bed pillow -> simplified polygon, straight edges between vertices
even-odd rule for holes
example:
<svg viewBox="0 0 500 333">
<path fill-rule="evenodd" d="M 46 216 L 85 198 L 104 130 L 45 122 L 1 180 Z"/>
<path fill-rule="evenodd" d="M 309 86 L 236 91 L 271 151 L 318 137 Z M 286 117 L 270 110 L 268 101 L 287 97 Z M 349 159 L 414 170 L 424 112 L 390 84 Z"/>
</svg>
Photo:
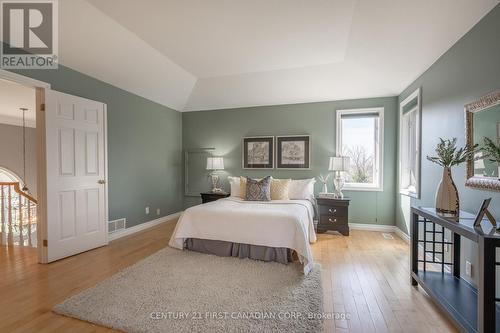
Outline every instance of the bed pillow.
<svg viewBox="0 0 500 333">
<path fill-rule="evenodd" d="M 241 199 L 245 199 L 246 197 L 246 191 L 247 177 L 244 177 L 240 176 L 239 179 L 240 184 L 239 191 L 239 196 Z M 257 180 L 261 180 L 264 178 L 259 178 L 261 179 L 255 179 Z M 273 178 L 270 175 L 271 179 Z M 236 194 L 235 195 L 236 197 Z"/>
<path fill-rule="evenodd" d="M 271 195 L 270 190 L 272 177 L 268 176 L 260 180 L 253 179 L 248 177 L 246 179 L 246 200 L 251 201 L 271 201 Z"/>
<path fill-rule="evenodd" d="M 241 177 L 240 175 L 240 195 L 239 193 L 240 198 L 245 199 L 246 197 L 246 186 L 247 182 L 246 177 Z"/>
<path fill-rule="evenodd" d="M 240 177 L 233 177 L 229 176 L 228 179 L 228 180 L 230 184 L 230 195 L 233 197 L 240 197 Z"/>
<path fill-rule="evenodd" d="M 314 199 L 314 185 L 316 181 L 315 178 L 310 178 L 312 179 L 291 180 L 289 188 L 289 199 L 312 200 Z"/>
<path fill-rule="evenodd" d="M 291 181 L 291 179 L 272 179 L 271 182 L 271 200 L 288 200 L 289 198 L 289 188 Z"/>
</svg>

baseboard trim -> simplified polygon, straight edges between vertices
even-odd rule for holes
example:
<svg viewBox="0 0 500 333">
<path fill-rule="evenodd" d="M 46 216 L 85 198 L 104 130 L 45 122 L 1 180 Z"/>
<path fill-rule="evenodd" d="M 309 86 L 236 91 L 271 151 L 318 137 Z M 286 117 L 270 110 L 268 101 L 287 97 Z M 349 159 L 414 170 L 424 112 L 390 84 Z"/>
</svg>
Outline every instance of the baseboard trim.
<svg viewBox="0 0 500 333">
<path fill-rule="evenodd" d="M 353 223 L 349 223 L 349 225 L 350 229 L 357 230 L 373 231 L 380 232 L 389 232 L 394 233 L 400 238 L 407 243 L 410 243 L 410 239 L 409 235 L 402 231 L 401 229 L 396 226 L 385 225 L 369 224 Z"/>
<path fill-rule="evenodd" d="M 138 225 L 118 231 L 108 235 L 108 241 L 110 242 L 126 236 L 128 236 L 136 233 L 150 228 L 158 225 L 164 223 L 168 222 L 180 216 L 182 212 L 177 212 L 151 221 L 142 223 Z"/>
<path fill-rule="evenodd" d="M 403 231 L 399 228 L 395 226 L 395 231 L 394 231 L 397 236 L 398 236 L 404 241 L 409 244 L 410 242 L 410 236 Z"/>
<path fill-rule="evenodd" d="M 375 231 L 380 232 L 394 232 L 394 230 L 395 226 L 388 225 L 372 224 L 353 223 L 349 223 L 349 228 L 355 230 Z"/>
</svg>

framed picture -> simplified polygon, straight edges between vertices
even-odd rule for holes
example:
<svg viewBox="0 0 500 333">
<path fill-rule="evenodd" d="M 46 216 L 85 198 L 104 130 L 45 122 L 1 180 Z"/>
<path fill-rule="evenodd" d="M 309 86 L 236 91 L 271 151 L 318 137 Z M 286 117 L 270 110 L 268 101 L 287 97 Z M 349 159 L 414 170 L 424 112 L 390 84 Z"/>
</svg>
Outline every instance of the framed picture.
<svg viewBox="0 0 500 333">
<path fill-rule="evenodd" d="M 243 155 L 243 169 L 274 169 L 274 137 L 270 136 L 263 136 L 261 137 L 247 137 L 243 138 L 243 145 L 242 149 Z"/>
<path fill-rule="evenodd" d="M 301 135 L 299 136 L 279 136 L 276 138 L 277 142 L 277 169 L 310 169 L 310 136 L 306 135 Z"/>
</svg>

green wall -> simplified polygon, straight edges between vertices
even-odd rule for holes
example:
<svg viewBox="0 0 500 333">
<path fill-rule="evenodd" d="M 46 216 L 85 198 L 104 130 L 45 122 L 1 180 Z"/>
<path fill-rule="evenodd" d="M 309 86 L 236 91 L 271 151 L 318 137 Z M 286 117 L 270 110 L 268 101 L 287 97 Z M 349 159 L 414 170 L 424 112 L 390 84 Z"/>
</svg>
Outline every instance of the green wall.
<svg viewBox="0 0 500 333">
<path fill-rule="evenodd" d="M 395 175 L 397 116 L 397 97 L 380 98 L 299 104 L 255 107 L 193 112 L 183 113 L 183 149 L 208 148 L 216 148 L 214 154 L 223 156 L 226 170 L 223 175 L 225 188 L 229 191 L 229 185 L 225 177 L 228 175 L 257 177 L 271 175 L 276 178 L 309 178 L 327 173 L 329 157 L 335 155 L 335 110 L 355 108 L 385 107 L 384 156 L 384 192 L 344 191 L 351 199 L 350 222 L 393 225 L 394 221 Z M 300 134 L 311 134 L 311 170 L 242 170 L 241 139 L 246 136 L 273 135 L 297 135 Z M 199 198 L 185 197 L 185 207 L 199 203 Z M 316 183 L 316 194 L 320 191 L 321 185 Z M 333 186 L 330 180 L 329 189 Z"/>
<path fill-rule="evenodd" d="M 441 168 L 425 159 L 426 155 L 434 154 L 434 150 L 439 137 L 448 138 L 456 137 L 460 146 L 465 145 L 464 105 L 473 101 L 494 90 L 500 89 L 500 5 L 498 5 L 489 13 L 470 31 L 462 38 L 439 59 L 420 77 L 401 93 L 398 100 L 402 101 L 418 87 L 422 87 L 422 174 L 421 199 L 411 199 L 407 197 L 398 195 L 398 204 L 396 212 L 396 221 L 398 227 L 407 233 L 409 224 L 408 218 L 410 205 L 434 206 L 434 200 L 436 188 L 442 176 Z M 473 212 L 477 211 L 483 199 L 493 197 L 490 209 L 498 221 L 500 217 L 500 192 L 484 191 L 465 187 L 465 165 L 453 168 L 454 179 L 460 193 L 461 209 Z M 475 245 L 465 242 L 462 260 L 471 260 L 473 264 L 473 275 L 475 271 L 474 265 L 477 254 Z"/>
<path fill-rule="evenodd" d="M 108 135 L 109 219 L 126 218 L 129 227 L 182 210 L 182 161 L 181 157 L 182 123 L 182 115 L 176 111 L 93 78 L 66 67 L 60 65 L 58 70 L 18 70 L 16 73 L 37 79 L 51 84 L 51 89 L 102 102 L 107 104 Z M 150 206 L 150 215 L 145 214 L 145 206 Z M 160 217 L 155 214 L 158 207 L 161 211 Z"/>
</svg>

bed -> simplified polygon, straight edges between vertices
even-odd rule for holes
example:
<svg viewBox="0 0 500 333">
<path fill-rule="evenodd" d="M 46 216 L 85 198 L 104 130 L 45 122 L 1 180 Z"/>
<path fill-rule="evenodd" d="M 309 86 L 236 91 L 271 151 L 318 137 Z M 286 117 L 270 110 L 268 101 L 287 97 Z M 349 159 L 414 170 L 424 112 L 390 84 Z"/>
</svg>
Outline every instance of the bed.
<svg viewBox="0 0 500 333">
<path fill-rule="evenodd" d="M 314 211 L 313 204 L 308 200 L 275 200 L 263 202 L 246 201 L 236 197 L 231 197 L 188 208 L 180 217 L 169 243 L 170 246 L 181 250 L 187 249 L 220 255 L 227 255 L 264 260 L 278 261 L 283 263 L 291 260 L 291 252 L 295 251 L 303 267 L 305 275 L 311 270 L 313 259 L 310 244 L 316 242 L 316 235 L 313 223 Z"/>
</svg>

